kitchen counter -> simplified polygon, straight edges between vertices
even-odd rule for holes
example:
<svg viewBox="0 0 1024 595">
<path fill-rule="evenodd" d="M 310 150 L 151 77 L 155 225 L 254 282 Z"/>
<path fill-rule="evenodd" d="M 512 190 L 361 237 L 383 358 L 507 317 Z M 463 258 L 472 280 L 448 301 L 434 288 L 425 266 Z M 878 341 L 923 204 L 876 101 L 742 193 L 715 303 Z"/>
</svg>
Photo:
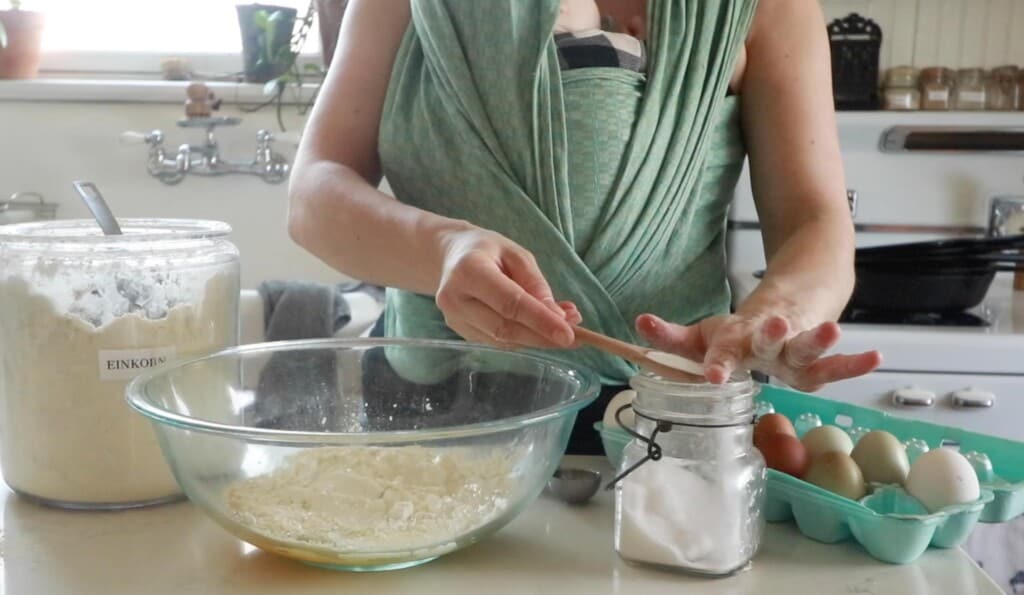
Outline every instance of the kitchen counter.
<svg viewBox="0 0 1024 595">
<path fill-rule="evenodd" d="M 544 495 L 506 528 L 481 543 L 417 568 L 378 574 L 341 573 L 311 567 L 262 552 L 231 537 L 190 504 L 180 503 L 151 509 L 114 513 L 87 513 L 50 510 L 20 499 L 5 488 L 0 495 L 4 523 L 0 535 L 0 595 L 128 595 L 245 594 L 430 593 L 461 594 L 543 593 L 706 594 L 804 594 L 995 595 L 1002 593 L 961 550 L 930 550 L 914 564 L 898 566 L 876 562 L 854 544 L 822 545 L 802 537 L 792 525 L 768 525 L 762 550 L 750 569 L 727 579 L 699 579 L 626 564 L 616 556 L 612 545 L 613 495 L 604 491 L 588 505 L 571 507 Z M 572 464 L 609 471 L 603 459 L 573 457 Z"/>
</svg>

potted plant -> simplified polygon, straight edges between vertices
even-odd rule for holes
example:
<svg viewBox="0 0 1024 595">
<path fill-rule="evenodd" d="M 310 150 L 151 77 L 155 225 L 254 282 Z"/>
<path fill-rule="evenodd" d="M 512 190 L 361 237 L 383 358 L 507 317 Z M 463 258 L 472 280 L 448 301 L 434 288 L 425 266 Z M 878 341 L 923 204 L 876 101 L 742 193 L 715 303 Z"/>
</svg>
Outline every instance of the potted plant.
<svg viewBox="0 0 1024 595">
<path fill-rule="evenodd" d="M 264 83 L 276 78 L 287 71 L 294 60 L 292 53 L 292 39 L 298 10 L 288 7 L 256 4 L 236 5 L 242 38 L 244 78 L 246 82 Z"/>
<path fill-rule="evenodd" d="M 21 0 L 10 0 L 10 10 L 0 10 L 0 79 L 34 78 L 38 72 L 44 19 L 41 13 L 21 9 Z"/>
<path fill-rule="evenodd" d="M 308 63 L 300 67 L 298 59 L 316 15 L 316 0 L 311 0 L 304 16 L 298 21 L 295 9 L 282 9 L 278 7 L 255 5 L 238 6 L 240 22 L 251 22 L 258 33 L 251 41 L 252 46 L 259 49 L 251 60 L 254 71 L 250 72 L 250 56 L 246 55 L 246 80 L 250 82 L 265 82 L 264 93 L 269 99 L 253 107 L 243 107 L 241 111 L 252 112 L 272 104 L 276 104 L 277 118 L 281 130 L 286 131 L 282 115 L 285 91 L 291 86 L 295 89 L 297 98 L 301 97 L 304 83 L 322 83 L 324 69 L 315 64 Z M 307 112 L 316 96 L 316 91 L 304 103 L 300 102 L 299 114 L 303 115 Z M 243 9 L 252 14 L 243 18 Z M 287 27 L 281 26 L 282 21 L 290 23 Z"/>
</svg>

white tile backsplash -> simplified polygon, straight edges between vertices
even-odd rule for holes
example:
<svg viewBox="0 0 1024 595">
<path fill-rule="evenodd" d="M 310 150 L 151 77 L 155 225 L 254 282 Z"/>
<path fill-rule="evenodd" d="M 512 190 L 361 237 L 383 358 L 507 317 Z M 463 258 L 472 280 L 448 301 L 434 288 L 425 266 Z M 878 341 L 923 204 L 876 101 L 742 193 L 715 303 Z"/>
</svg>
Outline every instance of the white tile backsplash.
<svg viewBox="0 0 1024 595">
<path fill-rule="evenodd" d="M 175 217 L 214 219 L 228 222 L 234 228 L 230 238 L 239 248 L 242 255 L 242 286 L 254 289 L 263 280 L 273 279 L 333 282 L 343 277 L 291 242 L 286 230 L 287 184 L 272 185 L 252 176 L 234 175 L 212 178 L 190 176 L 176 186 L 166 186 L 146 172 L 147 146 L 119 144 L 119 134 L 126 130 L 147 131 L 159 127 L 166 135 L 165 148 L 172 156 L 180 143 L 201 141 L 203 131 L 180 129 L 176 124 L 182 113 L 181 104 L 0 101 L 0 123 L 4 124 L 5 142 L 0 142 L 0 199 L 19 191 L 39 192 L 50 202 L 59 203 L 58 218 L 88 218 L 88 211 L 74 193 L 70 182 L 78 178 L 96 182 L 117 215 L 124 217 Z M 242 117 L 241 125 L 216 131 L 224 158 L 232 160 L 249 160 L 255 154 L 257 128 L 277 130 L 273 108 L 245 114 L 227 105 L 220 114 Z M 290 131 L 301 129 L 302 120 L 290 106 L 284 112 Z M 278 142 L 274 148 L 291 158 L 293 151 L 286 143 Z"/>
<path fill-rule="evenodd" d="M 893 65 L 910 64 L 920 67 L 942 65 L 954 68 L 979 66 L 989 68 L 1005 64 L 1024 64 L 1024 0 L 821 0 L 826 20 L 841 18 L 852 12 L 857 12 L 876 21 L 884 33 L 879 66 L 883 70 Z"/>
</svg>

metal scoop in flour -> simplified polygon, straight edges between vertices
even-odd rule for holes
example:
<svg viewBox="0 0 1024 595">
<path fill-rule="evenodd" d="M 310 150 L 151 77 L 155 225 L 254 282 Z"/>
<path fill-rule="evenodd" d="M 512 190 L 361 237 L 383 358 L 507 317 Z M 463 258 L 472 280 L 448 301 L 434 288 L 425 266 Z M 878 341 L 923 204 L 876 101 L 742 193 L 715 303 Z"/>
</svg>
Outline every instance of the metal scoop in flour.
<svg viewBox="0 0 1024 595">
<path fill-rule="evenodd" d="M 105 235 L 121 235 L 122 233 L 119 225 L 115 217 L 96 186 L 92 182 L 74 181 L 73 186 L 87 206 Z"/>
</svg>

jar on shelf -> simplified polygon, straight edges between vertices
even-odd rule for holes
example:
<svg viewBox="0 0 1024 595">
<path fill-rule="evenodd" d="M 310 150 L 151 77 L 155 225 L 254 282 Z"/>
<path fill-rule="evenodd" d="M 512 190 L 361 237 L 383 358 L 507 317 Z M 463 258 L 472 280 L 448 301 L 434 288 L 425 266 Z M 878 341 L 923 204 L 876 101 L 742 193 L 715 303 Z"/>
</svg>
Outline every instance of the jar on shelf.
<svg viewBox="0 0 1024 595">
<path fill-rule="evenodd" d="M 918 86 L 918 75 L 917 70 L 909 66 L 896 66 L 887 70 L 883 87 L 883 108 L 887 110 L 916 110 L 920 108 L 920 100 L 921 96 Z"/>
<path fill-rule="evenodd" d="M 953 110 L 985 110 L 986 104 L 985 70 L 979 68 L 961 68 L 957 73 L 953 94 Z"/>
<path fill-rule="evenodd" d="M 950 69 L 942 67 L 929 67 L 921 70 L 919 78 L 919 88 L 921 100 L 921 110 L 943 111 L 951 109 L 951 94 L 956 74 Z"/>
<path fill-rule="evenodd" d="M 620 556 L 626 560 L 705 575 L 726 576 L 744 568 L 759 549 L 764 525 L 763 508 L 766 486 L 765 460 L 752 444 L 757 387 L 748 374 L 737 375 L 724 385 L 678 383 L 646 372 L 632 378 L 631 385 L 638 393 L 632 404 L 636 421 L 633 440 L 625 447 L 616 486 L 615 547 Z"/>
<path fill-rule="evenodd" d="M 1024 69 L 1020 69 L 1018 73 L 1016 80 L 1016 87 L 1015 91 L 1017 95 L 1020 99 L 1018 103 L 1018 110 L 1024 110 Z"/>
<path fill-rule="evenodd" d="M 4 481 L 18 494 L 47 505 L 80 509 L 118 509 L 156 504 L 181 498 L 181 491 L 163 457 L 149 423 L 125 403 L 125 387 L 136 375 L 175 359 L 199 357 L 238 343 L 239 253 L 225 237 L 231 229 L 224 223 L 191 220 L 121 219 L 122 235 L 104 236 L 94 221 L 74 220 L 21 223 L 0 227 L 0 371 L 0 454 Z"/>
<path fill-rule="evenodd" d="M 1013 111 L 1019 109 L 1021 98 L 1018 84 L 1019 68 L 1014 65 L 1007 65 L 992 69 L 989 75 L 986 86 L 986 109 L 996 111 Z"/>
</svg>

